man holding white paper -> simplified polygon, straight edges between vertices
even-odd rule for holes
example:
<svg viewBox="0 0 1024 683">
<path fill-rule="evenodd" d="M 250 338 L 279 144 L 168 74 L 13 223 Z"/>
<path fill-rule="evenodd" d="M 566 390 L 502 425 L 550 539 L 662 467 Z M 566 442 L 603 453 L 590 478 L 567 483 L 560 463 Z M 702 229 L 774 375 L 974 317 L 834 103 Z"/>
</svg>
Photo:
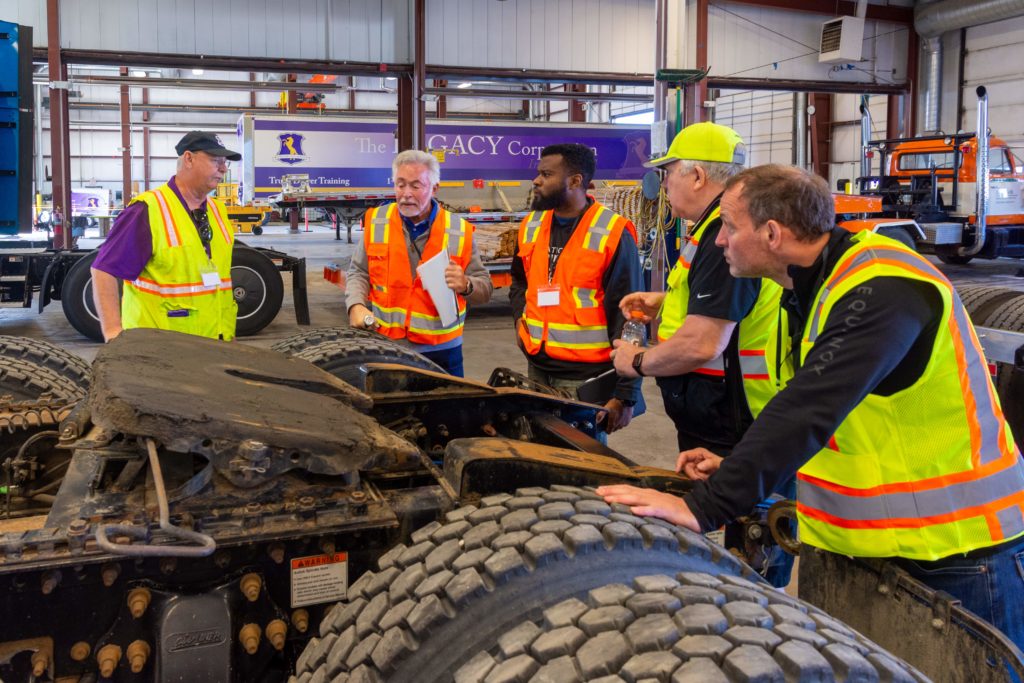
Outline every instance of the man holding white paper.
<svg viewBox="0 0 1024 683">
<path fill-rule="evenodd" d="M 472 225 L 442 208 L 434 198 L 441 178 L 439 164 L 433 155 L 417 150 L 406 150 L 395 157 L 392 165 L 396 202 L 367 210 L 363 220 L 363 238 L 355 249 L 347 274 L 346 301 L 350 324 L 354 328 L 374 329 L 393 340 L 405 339 L 413 349 L 436 363 L 452 375 L 463 377 L 462 335 L 467 303 L 484 304 L 490 299 L 492 288 L 490 277 L 475 248 Z"/>
</svg>

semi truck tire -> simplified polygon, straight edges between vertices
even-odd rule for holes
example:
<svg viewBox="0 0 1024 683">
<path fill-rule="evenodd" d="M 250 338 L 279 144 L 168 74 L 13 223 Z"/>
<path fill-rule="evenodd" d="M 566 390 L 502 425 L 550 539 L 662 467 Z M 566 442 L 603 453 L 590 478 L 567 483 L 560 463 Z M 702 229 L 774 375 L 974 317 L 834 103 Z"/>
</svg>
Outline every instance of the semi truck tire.
<svg viewBox="0 0 1024 683">
<path fill-rule="evenodd" d="M 363 375 L 359 368 L 364 363 L 392 363 L 442 373 L 443 369 L 422 355 L 375 334 L 375 338 L 367 339 L 360 336 L 330 339 L 315 345 L 306 347 L 293 355 L 307 361 L 360 389 L 364 388 Z"/>
<path fill-rule="evenodd" d="M 913 236 L 909 230 L 903 227 L 886 228 L 882 227 L 877 229 L 876 233 L 891 239 L 917 252 L 916 242 Z"/>
<path fill-rule="evenodd" d="M 0 336 L 0 357 L 19 360 L 31 363 L 46 371 L 54 373 L 60 378 L 59 387 L 62 396 L 77 398 L 85 395 L 91 382 L 91 368 L 84 359 L 53 344 L 41 340 L 10 336 Z M 0 394 L 6 393 L 5 389 L 0 389 Z"/>
<path fill-rule="evenodd" d="M 314 346 L 326 341 L 339 340 L 370 340 L 383 341 L 387 339 L 375 331 L 349 327 L 329 327 L 325 328 L 317 328 L 290 336 L 272 345 L 270 349 L 287 354 L 294 354 L 310 346 Z"/>
<path fill-rule="evenodd" d="M 676 575 L 649 575 L 591 590 L 584 600 L 571 599 L 547 609 L 540 618 L 525 620 L 456 671 L 454 679 L 460 683 L 482 683 L 493 680 L 513 680 L 509 674 L 527 671 L 531 681 L 649 680 L 702 683 L 737 681 L 925 681 L 925 676 L 853 630 L 806 603 L 772 604 L 770 587 L 727 575 L 716 578 L 704 573 L 683 572 Z M 688 602 L 682 596 L 698 594 L 708 602 Z"/>
<path fill-rule="evenodd" d="M 974 258 L 971 256 L 962 256 L 958 254 L 950 252 L 937 252 L 936 257 L 943 263 L 951 265 L 966 265 Z"/>
<path fill-rule="evenodd" d="M 15 356 L 0 355 L 0 396 L 9 396 L 16 401 L 34 401 L 47 395 L 53 398 L 74 401 L 80 399 L 85 395 L 88 383 L 82 384 L 45 365 L 32 360 Z"/>
<path fill-rule="evenodd" d="M 61 304 L 65 316 L 73 328 L 85 337 L 98 342 L 104 341 L 98 314 L 93 299 L 91 267 L 99 252 L 95 250 L 76 261 L 69 270 L 61 287 Z M 119 290 L 121 285 L 119 280 Z"/>
<path fill-rule="evenodd" d="M 981 325 L 985 322 L 990 314 L 1005 302 L 1021 294 L 1020 292 L 1003 287 L 996 287 L 984 285 L 964 285 L 957 287 L 957 291 L 964 306 L 974 324 Z"/>
<path fill-rule="evenodd" d="M 408 682 L 461 681 L 580 680 L 580 674 L 530 679 L 542 666 L 526 659 L 540 655 L 546 665 L 565 666 L 561 656 L 592 654 L 604 664 L 585 659 L 584 668 L 599 677 L 620 672 L 611 666 L 621 658 L 623 634 L 653 650 L 692 647 L 692 652 L 732 663 L 741 670 L 766 669 L 769 649 L 783 661 L 797 659 L 819 665 L 831 653 L 839 666 L 864 667 L 858 649 L 872 653 L 878 648 L 814 608 L 771 588 L 734 556 L 697 534 L 660 521 L 632 516 L 625 506 L 610 506 L 588 488 L 557 486 L 528 488 L 484 498 L 479 504 L 462 507 L 412 534 L 409 543 L 397 546 L 379 558 L 379 571 L 366 573 L 349 587 L 346 600 L 331 609 L 296 664 L 296 681 L 329 680 Z M 662 629 L 667 620 L 679 636 L 671 645 Z M 582 636 L 595 644 L 575 649 Z M 530 636 L 543 628 L 551 628 L 549 635 Z"/>
<path fill-rule="evenodd" d="M 1013 296 L 1009 296 L 1003 300 L 1001 304 L 991 310 L 981 325 L 992 328 L 1014 332 L 1024 331 L 1024 293 L 1014 291 Z"/>
<path fill-rule="evenodd" d="M 280 274 L 272 261 L 257 250 L 236 244 L 233 250 L 231 273 L 233 292 L 238 308 L 236 328 L 236 336 L 250 336 L 256 334 L 272 322 L 280 310 L 283 301 L 284 287 Z"/>
<path fill-rule="evenodd" d="M 1024 394 L 1024 372 L 1010 363 L 998 362 L 996 366 L 995 384 L 1003 412 L 1018 445 L 1024 444 L 1024 402 L 1021 398 Z M 999 306 L 992 310 L 984 320 L 978 323 L 982 326 L 1014 332 L 1024 332 L 1024 294 L 1015 291 L 1012 296 L 1006 298 Z"/>
</svg>

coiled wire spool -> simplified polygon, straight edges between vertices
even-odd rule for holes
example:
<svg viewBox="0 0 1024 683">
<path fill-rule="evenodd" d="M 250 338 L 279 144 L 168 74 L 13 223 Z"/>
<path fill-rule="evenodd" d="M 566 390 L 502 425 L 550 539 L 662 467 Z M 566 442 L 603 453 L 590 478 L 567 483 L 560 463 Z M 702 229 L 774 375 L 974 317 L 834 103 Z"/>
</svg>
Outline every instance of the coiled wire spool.
<svg viewBox="0 0 1024 683">
<path fill-rule="evenodd" d="M 638 244 L 641 260 L 647 270 L 651 269 L 658 253 L 664 253 L 666 229 L 672 225 L 670 208 L 663 188 L 659 193 L 658 200 L 650 200 L 644 197 L 641 186 L 626 188 L 617 188 L 610 196 L 610 206 L 612 210 L 633 222 L 637 230 Z"/>
</svg>

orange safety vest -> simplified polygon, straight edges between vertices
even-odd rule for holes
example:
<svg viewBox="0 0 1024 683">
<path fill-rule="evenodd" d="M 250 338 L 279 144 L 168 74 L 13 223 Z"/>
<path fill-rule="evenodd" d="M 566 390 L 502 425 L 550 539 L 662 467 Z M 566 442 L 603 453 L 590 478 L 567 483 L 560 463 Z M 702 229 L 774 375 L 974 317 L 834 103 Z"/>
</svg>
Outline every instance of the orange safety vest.
<svg viewBox="0 0 1024 683">
<path fill-rule="evenodd" d="M 369 209 L 364 216 L 364 241 L 368 262 L 370 307 L 380 326 L 377 331 L 393 339 L 406 338 L 414 344 L 437 345 L 459 337 L 464 326 L 466 307 L 465 298 L 452 292 L 457 302 L 458 318 L 452 325 L 444 325 L 430 296 L 424 288 L 418 274 L 414 276 L 409 259 L 405 232 L 396 203 Z M 420 260 L 424 262 L 444 251 L 464 270 L 468 267 L 472 254 L 473 225 L 439 206 Z"/>
<path fill-rule="evenodd" d="M 553 274 L 549 282 L 549 249 L 553 211 L 533 212 L 526 216 L 519 229 L 518 246 L 527 280 L 526 304 L 522 318 L 525 324 L 519 326 L 519 335 L 528 354 L 536 355 L 544 343 L 546 352 L 551 358 L 577 362 L 601 363 L 609 361 L 612 347 L 608 335 L 602 279 L 613 258 L 624 229 L 636 239 L 636 230 L 631 222 L 595 201 L 583 215 L 559 257 Z M 538 288 L 558 286 L 558 305 L 539 306 Z"/>
</svg>

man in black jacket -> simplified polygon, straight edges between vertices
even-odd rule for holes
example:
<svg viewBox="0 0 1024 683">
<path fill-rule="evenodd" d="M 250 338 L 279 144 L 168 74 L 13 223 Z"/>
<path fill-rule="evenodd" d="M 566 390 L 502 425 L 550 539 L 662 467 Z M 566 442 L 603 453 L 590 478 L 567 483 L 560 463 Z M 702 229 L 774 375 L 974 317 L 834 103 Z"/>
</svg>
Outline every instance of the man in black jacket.
<svg viewBox="0 0 1024 683">
<path fill-rule="evenodd" d="M 622 297 L 643 287 L 635 233 L 632 223 L 596 202 L 586 191 L 597 167 L 593 150 L 581 144 L 550 145 L 542 150 L 534 185 L 533 212 L 522 223 L 512 264 L 510 294 L 519 346 L 527 356 L 529 377 L 542 384 L 573 391 L 585 381 L 611 370 L 611 341 L 619 337 L 625 318 L 617 306 Z M 607 433 L 627 426 L 640 393 L 640 379 L 620 378 L 604 404 L 608 414 L 604 421 Z"/>
<path fill-rule="evenodd" d="M 767 365 L 781 389 L 761 413 L 728 458 L 723 459 L 701 448 L 681 453 L 676 466 L 698 482 L 684 498 L 619 484 L 597 489 L 608 502 L 629 505 L 634 514 L 660 517 L 697 531 L 707 531 L 743 513 L 781 481 L 797 473 L 801 541 L 829 551 L 856 556 L 889 557 L 922 582 L 960 598 L 966 608 L 997 626 L 1019 645 L 1024 645 L 1024 620 L 1015 601 L 1005 598 L 1024 591 L 1019 562 L 1024 555 L 1024 462 L 1003 417 L 975 333 L 951 284 L 931 263 L 901 245 L 872 233 L 852 234 L 834 226 L 833 201 L 825 180 L 793 167 L 770 165 L 750 169 L 729 180 L 722 201 L 723 230 L 718 237 L 734 275 L 770 277 L 786 289 Z"/>
</svg>

